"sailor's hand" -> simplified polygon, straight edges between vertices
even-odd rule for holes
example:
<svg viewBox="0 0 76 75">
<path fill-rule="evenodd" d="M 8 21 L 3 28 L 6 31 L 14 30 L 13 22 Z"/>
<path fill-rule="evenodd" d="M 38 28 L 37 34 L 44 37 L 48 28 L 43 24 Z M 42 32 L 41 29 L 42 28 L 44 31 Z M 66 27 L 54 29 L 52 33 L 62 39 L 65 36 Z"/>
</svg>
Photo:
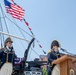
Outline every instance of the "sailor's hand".
<svg viewBox="0 0 76 75">
<path fill-rule="evenodd" d="M 52 64 L 56 64 L 54 62 L 56 61 L 54 60 L 53 59 Z"/>
</svg>

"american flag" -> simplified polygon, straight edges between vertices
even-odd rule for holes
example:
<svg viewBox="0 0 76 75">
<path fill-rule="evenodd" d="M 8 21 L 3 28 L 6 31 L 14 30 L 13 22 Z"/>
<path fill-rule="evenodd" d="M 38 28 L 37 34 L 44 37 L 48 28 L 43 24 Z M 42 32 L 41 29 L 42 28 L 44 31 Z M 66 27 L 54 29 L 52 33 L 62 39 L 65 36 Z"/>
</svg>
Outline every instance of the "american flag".
<svg viewBox="0 0 76 75">
<path fill-rule="evenodd" d="M 13 18 L 20 19 L 18 20 L 23 20 L 24 14 L 24 9 L 22 9 L 19 5 L 8 2 L 10 1 L 4 0 L 5 5 L 7 13 L 11 14 Z"/>
<path fill-rule="evenodd" d="M 20 58 L 18 57 L 14 59 L 14 64 L 17 65 L 22 63 L 23 59 L 24 58 Z"/>
</svg>

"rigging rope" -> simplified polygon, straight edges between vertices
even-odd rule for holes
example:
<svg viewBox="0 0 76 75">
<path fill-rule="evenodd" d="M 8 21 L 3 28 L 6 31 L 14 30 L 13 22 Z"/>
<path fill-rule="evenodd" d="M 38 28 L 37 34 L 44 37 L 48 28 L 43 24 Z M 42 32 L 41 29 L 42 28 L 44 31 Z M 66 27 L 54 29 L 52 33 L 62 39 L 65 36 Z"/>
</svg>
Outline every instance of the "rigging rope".
<svg viewBox="0 0 76 75">
<path fill-rule="evenodd" d="M 13 18 L 14 22 L 12 21 L 12 23 L 16 24 L 16 25 L 21 33 L 22 35 L 25 38 L 24 34 L 22 33 L 22 31 L 20 30 L 20 27 L 17 25 L 16 21 Z M 33 52 L 39 56 L 39 54 L 32 47 L 31 49 Z M 9 19 L 10 21 L 12 20 Z M 21 43 L 23 43 L 20 41 Z M 23 44 L 22 45 L 24 47 Z M 22 30 L 24 31 L 23 29 Z M 14 23 L 15 22 L 15 23 Z M 28 43 L 28 42 L 27 43 Z M 25 49 L 25 48 L 24 48 Z"/>
<path fill-rule="evenodd" d="M 5 15 L 6 18 L 13 23 L 15 24 L 13 25 L 15 25 L 20 29 L 29 35 L 29 36 L 34 37 L 35 37 L 30 27 L 29 26 L 28 22 L 26 22 L 25 18 L 24 20 L 25 22 L 28 27 L 28 28 L 32 34 L 33 35 L 31 35 L 24 30 L 15 23 L 12 21 Z M 39 46 L 42 50 L 45 55 L 46 53 L 42 48 L 42 47 L 39 43 L 39 41 L 35 38 Z"/>
<path fill-rule="evenodd" d="M 0 18 L 6 18 L 15 25 L 28 35 L 32 37 L 34 36 L 31 35 L 20 27 L 15 23 L 7 17 L 5 13 L 4 12 L 5 16 Z M 3 7 L 5 8 L 4 4 L 2 2 Z"/>
<path fill-rule="evenodd" d="M 1 40 L 1 48 L 3 48 L 2 39 L 2 34 L 0 34 Z M 2 26 L 1 17 L 0 19 L 0 23 L 1 23 L 0 27 L 0 31 L 2 31 Z"/>
<path fill-rule="evenodd" d="M 8 28 L 5 18 L 4 19 L 5 24 L 7 31 L 8 34 L 9 32 Z M 0 5 L 3 17 L 5 17 L 4 12 L 2 8 L 1 3 Z"/>
<path fill-rule="evenodd" d="M 3 48 L 4 36 L 3 34 L 0 34 L 1 38 L 1 47 Z M 1 26 L 0 24 L 1 27 L 0 28 L 3 33 L 2 21 L 1 22 L 1 18 L 0 16 L 0 20 Z M 1 3 L 0 6 L 1 8 Z"/>
<path fill-rule="evenodd" d="M 20 32 L 25 39 L 26 39 L 24 35 L 20 29 L 20 28 L 17 27 Z M 20 39 L 21 45 L 23 46 L 24 50 L 25 48 L 21 40 Z M 15 23 L 16 24 L 17 24 L 15 20 L 12 18 Z M 14 26 L 15 32 L 16 30 Z M 28 43 L 27 40 L 26 42 Z"/>
<path fill-rule="evenodd" d="M 32 28 L 30 28 L 29 24 L 24 18 L 23 20 L 28 28 L 32 35 L 32 38 L 33 36 L 36 40 L 35 36 L 32 31 Z M 41 48 L 43 47 L 39 44 L 38 40 L 37 42 L 39 46 L 42 50 L 45 55 L 47 53 Z M 13 1 L 15 0 L 11 0 L 16 6 L 17 4 Z M 34 43 L 33 44 L 34 46 Z"/>
<path fill-rule="evenodd" d="M 20 29 L 32 37 L 32 35 L 31 35 L 24 30 L 11 20 L 6 16 L 6 18 L 10 21 Z M 31 49 L 32 50 L 39 56 L 37 52 L 35 50 Z"/>
<path fill-rule="evenodd" d="M 26 39 L 24 35 L 20 29 L 21 28 L 17 27 L 24 38 Z M 13 20 L 17 26 L 17 24 L 16 21 L 13 19 Z"/>
<path fill-rule="evenodd" d="M 34 53 L 35 53 L 40 57 L 38 53 L 32 48 L 30 49 L 34 51 Z"/>
<path fill-rule="evenodd" d="M 6 18 L 19 28 L 27 34 L 32 37 L 32 35 L 31 35 L 20 27 L 11 20 L 6 16 Z"/>
<path fill-rule="evenodd" d="M 25 18 L 24 21 L 27 26 L 33 37 L 35 37 L 35 36 L 32 31 L 32 30 L 29 26 L 28 22 L 26 22 Z M 35 38 L 39 46 L 42 50 L 45 55 L 46 53 L 42 48 L 42 47 L 39 43 L 39 41 Z"/>
</svg>

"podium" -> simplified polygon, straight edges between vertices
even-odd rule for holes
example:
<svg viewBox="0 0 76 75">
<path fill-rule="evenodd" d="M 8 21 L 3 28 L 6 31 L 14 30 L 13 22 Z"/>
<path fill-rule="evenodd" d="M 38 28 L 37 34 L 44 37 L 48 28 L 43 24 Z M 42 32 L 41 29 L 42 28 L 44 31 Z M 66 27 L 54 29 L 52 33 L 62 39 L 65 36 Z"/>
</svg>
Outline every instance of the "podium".
<svg viewBox="0 0 76 75">
<path fill-rule="evenodd" d="M 75 57 L 68 55 L 63 55 L 63 56 L 59 58 L 52 63 L 57 64 L 61 65 L 60 66 L 60 75 L 76 75 L 76 72 L 75 74 L 76 70 L 76 65 L 72 65 L 76 62 L 76 57 Z M 74 67 L 75 67 L 75 68 L 74 69 Z"/>
</svg>

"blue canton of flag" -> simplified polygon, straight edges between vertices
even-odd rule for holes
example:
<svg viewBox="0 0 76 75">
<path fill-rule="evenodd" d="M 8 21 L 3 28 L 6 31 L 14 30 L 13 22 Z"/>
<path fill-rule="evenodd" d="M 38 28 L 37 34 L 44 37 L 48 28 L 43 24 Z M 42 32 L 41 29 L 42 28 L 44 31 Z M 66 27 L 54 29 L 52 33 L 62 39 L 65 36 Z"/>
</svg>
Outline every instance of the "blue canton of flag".
<svg viewBox="0 0 76 75">
<path fill-rule="evenodd" d="M 20 58 L 19 57 L 15 58 L 14 64 L 17 65 L 22 63 L 23 59 L 24 58 Z"/>
<path fill-rule="evenodd" d="M 19 5 L 8 2 L 10 1 L 4 0 L 5 5 L 7 13 L 11 14 L 13 18 L 20 19 L 18 20 L 23 20 L 24 14 L 24 9 L 22 9 Z"/>
</svg>

